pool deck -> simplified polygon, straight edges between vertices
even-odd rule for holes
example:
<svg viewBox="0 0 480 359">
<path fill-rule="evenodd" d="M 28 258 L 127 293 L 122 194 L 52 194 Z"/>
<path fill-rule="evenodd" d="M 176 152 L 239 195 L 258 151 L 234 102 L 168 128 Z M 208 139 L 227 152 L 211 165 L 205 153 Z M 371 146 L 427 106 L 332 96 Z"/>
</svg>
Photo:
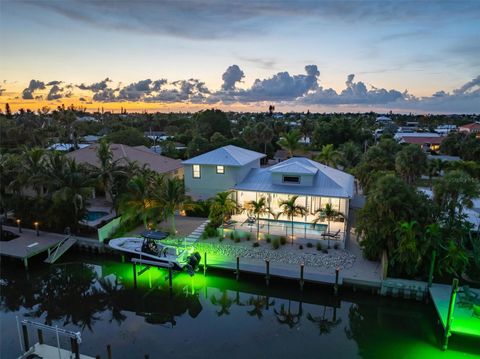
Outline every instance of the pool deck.
<svg viewBox="0 0 480 359">
<path fill-rule="evenodd" d="M 455 307 L 453 313 L 453 318 L 451 322 L 451 333 L 456 334 L 480 337 L 480 318 L 474 317 L 472 309 L 458 305 L 463 295 L 460 291 L 457 295 Z M 448 309 L 452 288 L 450 285 L 438 284 L 434 284 L 429 289 L 430 294 L 438 314 L 443 327 L 445 330 L 447 319 Z M 470 288 L 470 291 L 477 294 L 480 299 L 480 289 L 476 289 Z"/>
<path fill-rule="evenodd" d="M 34 230 L 22 228 L 22 233 L 19 232 L 17 227 L 7 226 L 4 225 L 3 228 L 21 236 L 10 241 L 0 242 L 0 255 L 19 259 L 23 260 L 25 266 L 28 267 L 28 259 L 39 254 L 46 252 L 49 254 L 51 249 L 59 244 L 65 237 L 64 235 L 53 233 L 45 233 L 41 231 L 39 232 L 39 236 L 36 235 L 36 231 Z"/>
</svg>

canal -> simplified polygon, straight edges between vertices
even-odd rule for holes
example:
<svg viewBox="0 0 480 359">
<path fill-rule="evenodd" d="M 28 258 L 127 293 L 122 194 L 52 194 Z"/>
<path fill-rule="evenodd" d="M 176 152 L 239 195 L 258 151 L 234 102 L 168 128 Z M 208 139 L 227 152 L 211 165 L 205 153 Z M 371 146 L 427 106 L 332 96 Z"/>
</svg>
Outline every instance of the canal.
<svg viewBox="0 0 480 359">
<path fill-rule="evenodd" d="M 168 284 L 168 272 L 154 268 L 139 268 L 138 288 L 134 290 L 132 265 L 119 263 L 114 257 L 99 257 L 72 253 L 64 257 L 60 263 L 50 266 L 36 263 L 27 274 L 18 262 L 2 261 L 0 288 L 1 305 L 0 310 L 0 358 L 15 358 L 21 353 L 15 317 L 29 319 L 82 333 L 81 353 L 92 356 L 99 355 L 106 359 L 106 345 L 111 344 L 114 359 L 129 358 L 142 358 L 148 353 L 152 359 L 161 357 L 174 358 L 370 358 L 480 358 L 480 343 L 472 339 L 453 337 L 447 352 L 441 352 L 440 345 L 442 331 L 438 325 L 433 306 L 415 301 L 380 297 L 369 292 L 341 288 L 338 296 L 334 296 L 332 288 L 306 284 L 303 293 L 296 282 L 272 279 L 268 288 L 261 277 L 242 276 L 237 283 L 232 273 L 216 272 L 198 273 L 193 278 L 184 273 L 175 275 L 171 293 Z M 46 334 L 45 341 L 54 346 L 57 339 Z M 61 342 L 66 349 L 70 343 Z"/>
</svg>

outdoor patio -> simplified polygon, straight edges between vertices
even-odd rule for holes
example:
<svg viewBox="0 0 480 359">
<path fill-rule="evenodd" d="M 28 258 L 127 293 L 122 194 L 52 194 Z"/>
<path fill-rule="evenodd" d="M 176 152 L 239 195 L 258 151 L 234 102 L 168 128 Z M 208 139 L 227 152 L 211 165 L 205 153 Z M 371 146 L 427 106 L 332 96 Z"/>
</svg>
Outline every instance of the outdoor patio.
<svg viewBox="0 0 480 359">
<path fill-rule="evenodd" d="M 334 246 L 337 242 L 340 248 L 344 248 L 345 244 L 345 233 L 346 223 L 330 221 L 330 231 L 327 230 L 327 222 L 319 222 L 314 226 L 312 223 L 301 221 L 302 218 L 294 218 L 294 243 L 301 244 L 305 244 L 309 242 L 316 244 L 318 241 L 327 246 Z M 291 222 L 283 218 L 277 221 L 265 219 L 260 219 L 259 230 L 261 239 L 267 235 L 276 236 L 285 236 L 290 243 L 292 233 Z M 256 237 L 257 225 L 256 220 L 244 214 L 233 215 L 230 221 L 225 224 L 225 229 L 252 233 L 252 236 Z"/>
</svg>

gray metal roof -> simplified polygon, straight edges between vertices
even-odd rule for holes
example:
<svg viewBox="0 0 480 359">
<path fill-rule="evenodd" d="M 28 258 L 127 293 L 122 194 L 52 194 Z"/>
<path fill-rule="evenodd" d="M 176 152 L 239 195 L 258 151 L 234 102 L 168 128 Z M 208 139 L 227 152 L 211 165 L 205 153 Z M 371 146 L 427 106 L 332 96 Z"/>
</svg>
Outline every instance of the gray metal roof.
<svg viewBox="0 0 480 359">
<path fill-rule="evenodd" d="M 296 174 L 301 175 L 303 174 L 306 175 L 314 175 L 318 172 L 318 168 L 308 164 L 303 163 L 300 161 L 285 161 L 269 168 L 270 173 Z"/>
<path fill-rule="evenodd" d="M 295 157 L 269 168 L 252 169 L 243 181 L 235 186 L 234 189 L 239 190 L 262 192 L 279 193 L 298 195 L 305 195 L 344 198 L 352 198 L 354 193 L 354 177 L 344 172 L 321 164 L 306 158 Z M 276 184 L 272 182 L 272 172 L 277 173 L 282 173 L 278 169 L 282 167 L 290 169 L 286 174 L 292 174 L 291 170 L 294 166 L 289 165 L 294 165 L 301 169 L 307 167 L 309 168 L 314 167 L 317 171 L 313 178 L 313 186 L 298 184 Z M 299 172 L 298 174 L 305 174 Z"/>
<path fill-rule="evenodd" d="M 228 145 L 189 159 L 182 162 L 184 164 L 214 165 L 235 166 L 239 167 L 258 159 L 265 157 L 265 154 L 260 153 L 232 145 Z"/>
</svg>

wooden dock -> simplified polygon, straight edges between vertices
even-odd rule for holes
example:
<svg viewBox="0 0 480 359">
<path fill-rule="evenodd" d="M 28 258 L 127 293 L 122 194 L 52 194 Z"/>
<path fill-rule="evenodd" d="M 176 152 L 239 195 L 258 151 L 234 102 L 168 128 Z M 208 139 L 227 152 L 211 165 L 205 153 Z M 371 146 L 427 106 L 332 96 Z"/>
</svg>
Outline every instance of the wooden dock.
<svg viewBox="0 0 480 359">
<path fill-rule="evenodd" d="M 28 268 L 28 259 L 39 254 L 47 252 L 50 257 L 50 251 L 65 239 L 65 235 L 63 235 L 52 233 L 45 233 L 39 232 L 37 236 L 36 230 L 24 229 L 23 228 L 21 234 L 16 227 L 10 227 L 4 226 L 4 229 L 8 230 L 20 236 L 19 237 L 9 241 L 0 241 L 0 255 L 15 258 L 22 260 L 26 268 Z"/>
<path fill-rule="evenodd" d="M 34 355 L 38 355 L 38 357 L 46 359 L 70 359 L 74 358 L 71 351 L 70 351 L 45 344 L 36 343 L 29 351 L 18 358 L 18 359 L 22 359 L 29 358 Z M 80 353 L 79 358 L 82 359 L 96 359 L 93 357 L 84 355 Z"/>
<path fill-rule="evenodd" d="M 464 295 L 461 286 L 456 299 L 449 331 L 453 334 L 473 336 L 480 338 L 480 317 L 475 316 L 473 312 L 473 308 L 464 304 Z M 452 288 L 450 285 L 438 284 L 434 284 L 429 289 L 430 294 L 441 322 L 444 329 L 446 329 L 449 304 Z M 470 288 L 470 292 L 476 294 L 478 299 L 476 300 L 480 300 L 480 290 Z"/>
</svg>

